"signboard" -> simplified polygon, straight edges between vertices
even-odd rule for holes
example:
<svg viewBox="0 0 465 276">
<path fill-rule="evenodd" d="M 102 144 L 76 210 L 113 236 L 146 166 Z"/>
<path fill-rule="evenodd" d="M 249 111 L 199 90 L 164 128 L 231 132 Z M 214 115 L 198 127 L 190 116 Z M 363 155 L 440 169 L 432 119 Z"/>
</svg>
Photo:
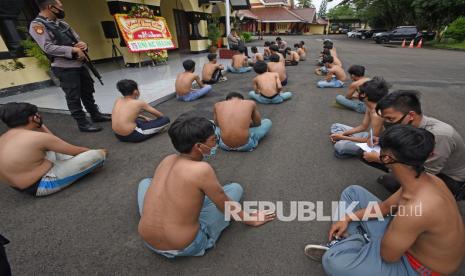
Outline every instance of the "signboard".
<svg viewBox="0 0 465 276">
<path fill-rule="evenodd" d="M 165 19 L 163 17 L 145 18 L 138 18 L 130 17 L 126 14 L 115 14 L 115 18 L 119 28 L 128 47 L 129 51 L 133 53 L 138 52 L 145 52 L 155 50 L 163 50 L 176 48 L 175 47 L 172 40 L 172 37 Z"/>
</svg>

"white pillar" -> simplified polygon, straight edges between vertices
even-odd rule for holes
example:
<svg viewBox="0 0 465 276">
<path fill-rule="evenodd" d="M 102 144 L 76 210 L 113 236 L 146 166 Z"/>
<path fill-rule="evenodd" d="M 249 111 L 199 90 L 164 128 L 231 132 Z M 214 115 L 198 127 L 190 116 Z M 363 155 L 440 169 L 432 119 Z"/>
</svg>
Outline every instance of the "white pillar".
<svg viewBox="0 0 465 276">
<path fill-rule="evenodd" d="M 225 10 L 226 16 L 226 33 L 227 37 L 229 35 L 231 31 L 230 16 L 230 0 L 225 0 L 226 12 Z"/>
</svg>

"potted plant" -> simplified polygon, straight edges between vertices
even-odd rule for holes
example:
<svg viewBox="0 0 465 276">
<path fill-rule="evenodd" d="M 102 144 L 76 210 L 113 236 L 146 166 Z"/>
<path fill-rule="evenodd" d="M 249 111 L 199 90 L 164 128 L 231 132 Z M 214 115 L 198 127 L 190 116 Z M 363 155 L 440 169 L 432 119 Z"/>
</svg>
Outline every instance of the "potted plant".
<svg viewBox="0 0 465 276">
<path fill-rule="evenodd" d="M 56 86 L 60 86 L 60 83 L 58 79 L 53 73 L 51 69 L 51 63 L 49 59 L 46 55 L 35 41 L 29 38 L 27 39 L 22 41 L 21 44 L 24 50 L 25 55 L 28 57 L 32 57 L 36 59 L 39 68 L 44 69 L 48 74 L 53 82 Z"/>
<path fill-rule="evenodd" d="M 209 24 L 208 25 L 208 37 L 211 43 L 210 46 L 210 52 L 212 53 L 216 53 L 216 52 L 219 47 L 217 46 L 221 43 L 219 41 L 221 37 L 221 33 L 219 28 L 218 27 L 217 23 L 213 22 Z"/>
</svg>

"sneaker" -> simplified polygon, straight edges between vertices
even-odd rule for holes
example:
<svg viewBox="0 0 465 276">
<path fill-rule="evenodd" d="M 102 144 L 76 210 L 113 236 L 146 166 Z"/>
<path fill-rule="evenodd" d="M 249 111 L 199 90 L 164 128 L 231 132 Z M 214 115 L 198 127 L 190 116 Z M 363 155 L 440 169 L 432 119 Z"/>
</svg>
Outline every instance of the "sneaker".
<svg viewBox="0 0 465 276">
<path fill-rule="evenodd" d="M 227 78 L 223 76 L 223 78 L 222 76 L 219 80 L 219 82 L 224 82 L 228 80 Z"/>
<path fill-rule="evenodd" d="M 333 246 L 338 243 L 342 239 L 335 239 L 323 245 L 313 244 L 309 244 L 305 246 L 304 252 L 307 257 L 314 261 L 321 262 L 323 256 L 326 252 L 328 250 Z"/>
</svg>

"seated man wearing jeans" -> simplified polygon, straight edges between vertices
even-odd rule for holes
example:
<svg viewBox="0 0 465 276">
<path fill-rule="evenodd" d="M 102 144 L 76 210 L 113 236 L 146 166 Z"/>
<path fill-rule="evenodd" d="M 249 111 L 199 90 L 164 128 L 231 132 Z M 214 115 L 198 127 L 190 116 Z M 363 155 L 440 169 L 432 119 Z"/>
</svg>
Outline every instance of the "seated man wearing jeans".
<svg viewBox="0 0 465 276">
<path fill-rule="evenodd" d="M 0 181 L 22 192 L 35 196 L 46 196 L 57 192 L 67 187 L 79 179 L 103 165 L 106 157 L 106 150 L 94 150 L 69 144 L 51 133 L 49 129 L 45 126 L 36 106 L 28 103 L 8 103 L 0 108 L 0 118 L 10 129 L 0 137 Z"/>
<path fill-rule="evenodd" d="M 376 105 L 382 98 L 388 94 L 389 90 L 389 85 L 381 78 L 375 77 L 374 79 L 365 83 L 360 89 L 359 99 L 366 104 L 367 108 L 365 115 L 360 125 L 356 127 L 351 127 L 340 123 L 336 123 L 331 126 L 331 132 L 330 139 L 334 144 L 335 156 L 342 159 L 356 156 L 360 156 L 360 149 L 357 145 L 357 143 L 368 143 L 372 138 L 367 130 L 371 129 L 373 136 L 378 138 L 383 128 L 383 120 L 380 115 L 378 115 L 375 109 Z"/>
<path fill-rule="evenodd" d="M 385 129 L 397 124 L 410 125 L 430 131 L 435 137 L 435 147 L 433 155 L 425 161 L 425 168 L 427 172 L 436 175 L 444 181 L 456 198 L 458 200 L 465 200 L 465 142 L 461 136 L 453 126 L 423 114 L 420 99 L 419 92 L 410 90 L 400 90 L 391 93 L 380 101 L 376 107 L 376 112 L 383 116 Z M 378 182 L 394 194 L 400 187 L 400 184 L 391 174 L 387 174 L 378 178 Z M 365 152 L 363 158 L 368 164 L 377 168 L 388 172 L 387 168 L 381 163 L 380 156 L 375 152 L 371 153 Z"/>
<path fill-rule="evenodd" d="M 177 76 L 175 84 L 176 96 L 179 101 L 190 102 L 199 99 L 207 94 L 212 91 L 212 85 L 205 85 L 200 79 L 198 75 L 194 74 L 195 70 L 195 61 L 188 59 L 183 62 L 183 66 L 186 72 L 181 73 Z M 194 80 L 200 88 L 198 89 L 193 89 L 193 84 Z"/>
<path fill-rule="evenodd" d="M 278 73 L 268 71 L 268 65 L 264 62 L 258 62 L 254 65 L 254 69 L 258 76 L 254 78 L 253 83 L 254 91 L 249 92 L 249 97 L 254 100 L 260 103 L 265 104 L 279 104 L 289 99 L 293 96 L 291 92 L 281 92 L 282 88 L 280 77 Z"/>
<path fill-rule="evenodd" d="M 371 79 L 365 77 L 365 67 L 360 65 L 353 65 L 347 70 L 353 82 L 350 84 L 348 93 L 344 96 L 345 95 L 338 95 L 336 98 L 336 102 L 340 105 L 348 109 L 355 111 L 359 113 L 365 113 L 366 109 L 365 103 L 359 100 L 359 87 Z"/>
<path fill-rule="evenodd" d="M 320 81 L 316 84 L 320 88 L 340 88 L 344 87 L 344 82 L 348 79 L 344 70 L 341 66 L 334 64 L 334 58 L 331 56 L 324 56 L 323 59 L 324 64 L 325 62 L 325 66 L 329 70 L 327 71 L 325 80 Z"/>
<path fill-rule="evenodd" d="M 272 124 L 271 120 L 267 119 L 261 119 L 261 116 L 254 101 L 245 100 L 241 94 L 233 92 L 227 95 L 226 100 L 215 104 L 214 109 L 214 119 L 217 126 L 216 133 L 219 139 L 219 145 L 223 150 L 230 151 L 251 152 L 257 147 L 260 140 L 270 131 Z"/>
<path fill-rule="evenodd" d="M 441 179 L 426 172 L 424 166 L 425 162 L 432 154 L 435 143 L 433 133 L 410 126 L 399 125 L 387 130 L 380 139 L 381 153 L 381 161 L 392 170 L 394 177 L 401 183 L 401 189 L 383 202 L 361 186 L 350 186 L 342 192 L 339 208 L 336 208 L 333 218 L 334 223 L 328 234 L 329 243 L 325 245 L 310 244 L 305 247 L 305 254 L 313 260 L 322 261 L 323 267 L 327 275 L 340 276 L 382 275 L 386 276 L 451 275 L 460 267 L 465 255 L 465 229 L 464 222 L 453 196 Z"/>
<path fill-rule="evenodd" d="M 232 73 L 235 73 L 240 74 L 249 72 L 253 69 L 247 65 L 249 65 L 247 56 L 244 54 L 245 48 L 241 47 L 238 49 L 239 53 L 234 55 L 232 58 L 231 64 L 232 65 L 228 66 L 228 71 Z"/>
<path fill-rule="evenodd" d="M 138 85 L 134 80 L 122 80 L 117 83 L 117 88 L 123 96 L 123 98 L 117 99 L 114 105 L 112 113 L 112 128 L 116 137 L 123 142 L 129 142 L 136 143 L 144 141 L 167 129 L 170 122 L 169 118 L 164 116 L 161 112 L 154 108 L 143 100 L 139 100 L 140 94 Z M 158 117 L 155 119 L 150 118 L 141 114 L 142 111 L 148 112 L 152 115 Z"/>
<path fill-rule="evenodd" d="M 170 127 L 169 135 L 175 148 L 179 153 L 168 156 L 159 164 L 152 179 L 145 179 L 139 184 L 138 197 L 138 203 L 141 216 L 138 231 L 148 247 L 156 253 L 171 258 L 182 256 L 203 256 L 207 250 L 213 247 L 223 231 L 230 223 L 225 217 L 224 213 L 228 202 L 239 202 L 242 196 L 243 190 L 239 184 L 235 183 L 221 186 L 211 165 L 203 161 L 206 158 L 212 158 L 216 155 L 217 144 L 214 124 L 206 118 L 196 117 L 189 117 L 185 115 L 177 119 Z M 244 223 L 253 226 L 258 226 L 274 219 L 275 213 L 256 212 L 249 214 L 240 211 L 238 215 Z M 248 215 L 253 216 L 247 220 Z"/>
</svg>

